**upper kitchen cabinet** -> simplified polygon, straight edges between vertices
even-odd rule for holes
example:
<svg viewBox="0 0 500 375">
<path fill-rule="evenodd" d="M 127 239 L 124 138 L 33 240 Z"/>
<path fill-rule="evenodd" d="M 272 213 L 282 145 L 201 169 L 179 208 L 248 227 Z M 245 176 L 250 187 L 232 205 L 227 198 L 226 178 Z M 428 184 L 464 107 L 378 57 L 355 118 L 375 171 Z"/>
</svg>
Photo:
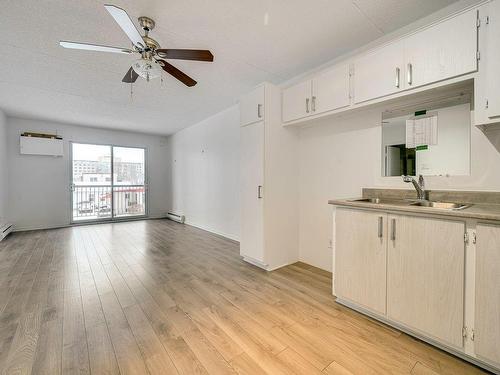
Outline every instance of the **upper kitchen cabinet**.
<svg viewBox="0 0 500 375">
<path fill-rule="evenodd" d="M 283 91 L 283 122 L 288 122 L 338 109 L 350 105 L 350 69 L 349 64 L 341 64 L 325 71 L 316 76 L 311 80 L 305 81 L 288 88 Z"/>
<path fill-rule="evenodd" d="M 358 58 L 354 62 L 354 101 L 356 104 L 395 93 L 403 89 L 404 85 L 404 41 L 398 41 L 369 52 Z"/>
<path fill-rule="evenodd" d="M 312 82 L 309 80 L 290 87 L 284 90 L 282 96 L 282 110 L 283 122 L 291 121 L 303 118 L 309 116 L 311 112 Z"/>
<path fill-rule="evenodd" d="M 500 0 L 495 0 L 488 4 L 488 13 L 483 23 L 486 36 L 487 50 L 487 58 L 485 62 L 487 80 L 486 102 L 483 104 L 485 105 L 488 118 L 493 120 L 500 121 L 500 86 L 497 79 L 495 79 L 500 71 Z M 483 103 L 479 103 L 480 107 Z"/>
<path fill-rule="evenodd" d="M 350 102 L 350 69 L 349 64 L 345 64 L 336 66 L 320 74 L 312 80 L 312 86 L 311 109 L 313 114 L 317 114 L 349 106 Z"/>
<path fill-rule="evenodd" d="M 492 78 L 500 69 L 500 49 L 496 47 L 500 42 L 500 23 L 495 22 L 500 10 L 500 0 L 494 0 L 477 7 L 471 8 L 409 34 L 390 41 L 383 45 L 362 53 L 314 75 L 311 79 L 282 90 L 282 121 L 286 126 L 331 114 L 351 110 L 381 102 L 385 100 L 405 97 L 410 100 L 421 101 L 421 97 L 410 98 L 409 95 L 428 89 L 428 102 L 440 95 L 435 89 L 474 78 L 476 103 L 483 106 L 483 111 L 475 116 L 484 123 L 500 121 L 500 87 L 495 80 L 487 78 L 487 71 Z M 491 17 L 483 22 L 487 30 L 487 38 L 478 33 L 479 18 L 485 10 L 489 9 Z M 481 55 L 481 60 L 478 65 L 479 54 L 478 39 Z M 488 61 L 483 63 L 483 54 Z M 485 117 L 488 121 L 482 121 Z"/>
<path fill-rule="evenodd" d="M 389 95 L 405 90 L 437 82 L 476 71 L 477 67 L 477 10 L 471 10 L 439 23 L 387 45 L 369 52 L 354 61 L 354 102 L 357 104 Z"/>
<path fill-rule="evenodd" d="M 253 123 L 264 120 L 265 102 L 265 89 L 264 85 L 260 85 L 240 99 L 240 121 L 241 127 Z"/>
<path fill-rule="evenodd" d="M 498 82 L 497 76 L 500 69 L 500 41 L 500 0 L 495 0 L 481 6 L 479 10 L 480 23 L 479 34 L 479 49 L 481 54 L 479 62 L 479 73 L 475 81 L 474 89 L 475 101 L 475 108 L 474 113 L 476 125 L 481 125 L 498 124 L 500 121 L 500 86 Z"/>
<path fill-rule="evenodd" d="M 405 65 L 406 75 L 405 80 L 406 88 L 411 88 L 429 84 L 476 71 L 477 67 L 477 10 L 474 9 L 453 17 L 407 37 L 404 42 Z"/>
</svg>

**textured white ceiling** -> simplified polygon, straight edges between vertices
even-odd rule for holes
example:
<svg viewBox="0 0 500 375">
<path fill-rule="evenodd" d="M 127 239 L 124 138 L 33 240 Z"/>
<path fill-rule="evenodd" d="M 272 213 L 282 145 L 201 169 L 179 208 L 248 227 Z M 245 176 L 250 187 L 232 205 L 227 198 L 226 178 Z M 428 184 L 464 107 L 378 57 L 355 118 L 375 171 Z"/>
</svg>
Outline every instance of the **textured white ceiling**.
<svg viewBox="0 0 500 375">
<path fill-rule="evenodd" d="M 264 80 L 279 83 L 363 45 L 456 1 L 454 0 L 147 0 L 140 1 L 124 0 L 108 1 L 127 10 L 133 20 L 143 15 L 152 17 L 158 24 L 151 34 L 165 48 L 185 48 L 210 49 L 215 56 L 215 63 L 192 62 L 171 60 L 170 62 L 198 81 L 198 86 L 189 89 L 170 76 L 162 84 L 157 80 L 148 83 L 140 79 L 133 87 L 133 98 L 130 94 L 130 85 L 120 82 L 135 57 L 125 55 L 69 50 L 58 47 L 59 39 L 126 47 L 131 46 L 125 35 L 103 7 L 104 2 L 95 0 L 0 0 L 0 42 L 2 46 L 0 77 L 0 107 L 10 115 L 29 117 L 94 126 L 161 134 L 169 134 L 195 123 L 235 103 L 240 95 Z"/>
</svg>

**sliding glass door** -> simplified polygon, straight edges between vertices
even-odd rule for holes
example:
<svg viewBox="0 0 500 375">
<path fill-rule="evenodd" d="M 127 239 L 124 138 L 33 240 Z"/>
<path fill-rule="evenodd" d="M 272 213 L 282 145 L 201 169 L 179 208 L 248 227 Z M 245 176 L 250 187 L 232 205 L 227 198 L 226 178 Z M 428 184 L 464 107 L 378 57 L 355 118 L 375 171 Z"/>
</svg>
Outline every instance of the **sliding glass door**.
<svg viewBox="0 0 500 375">
<path fill-rule="evenodd" d="M 117 147 L 112 147 L 113 161 L 113 217 L 141 216 L 146 214 L 145 195 L 145 150 L 141 148 Z"/>
<path fill-rule="evenodd" d="M 71 189 L 71 211 L 72 222 L 111 220 L 115 218 L 121 218 L 143 216 L 147 214 L 146 206 L 145 149 L 107 145 L 71 143 L 72 166 Z"/>
</svg>

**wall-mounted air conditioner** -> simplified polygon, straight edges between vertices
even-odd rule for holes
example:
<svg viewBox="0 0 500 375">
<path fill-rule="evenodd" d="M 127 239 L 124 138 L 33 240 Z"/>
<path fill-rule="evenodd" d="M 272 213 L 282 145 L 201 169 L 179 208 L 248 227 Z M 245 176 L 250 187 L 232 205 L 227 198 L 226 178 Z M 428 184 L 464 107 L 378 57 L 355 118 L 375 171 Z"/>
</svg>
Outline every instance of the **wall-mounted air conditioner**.
<svg viewBox="0 0 500 375">
<path fill-rule="evenodd" d="M 57 156 L 63 156 L 63 141 L 62 137 L 52 134 L 44 134 L 36 133 L 26 132 L 20 135 L 20 154 L 34 155 Z"/>
</svg>

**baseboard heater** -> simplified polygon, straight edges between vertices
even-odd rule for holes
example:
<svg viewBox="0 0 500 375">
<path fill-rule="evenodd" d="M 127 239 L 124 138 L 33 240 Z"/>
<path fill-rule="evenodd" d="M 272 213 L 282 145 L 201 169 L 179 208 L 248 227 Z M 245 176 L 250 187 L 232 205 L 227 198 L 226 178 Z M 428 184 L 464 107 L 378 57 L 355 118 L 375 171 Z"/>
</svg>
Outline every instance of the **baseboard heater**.
<svg viewBox="0 0 500 375">
<path fill-rule="evenodd" d="M 167 213 L 167 218 L 173 221 L 175 221 L 184 224 L 185 220 L 185 216 L 184 215 L 180 215 L 170 212 Z"/>
<path fill-rule="evenodd" d="M 5 223 L 7 224 L 0 224 L 0 241 L 1 241 L 12 231 L 13 227 L 13 225 L 11 224 Z"/>
</svg>

